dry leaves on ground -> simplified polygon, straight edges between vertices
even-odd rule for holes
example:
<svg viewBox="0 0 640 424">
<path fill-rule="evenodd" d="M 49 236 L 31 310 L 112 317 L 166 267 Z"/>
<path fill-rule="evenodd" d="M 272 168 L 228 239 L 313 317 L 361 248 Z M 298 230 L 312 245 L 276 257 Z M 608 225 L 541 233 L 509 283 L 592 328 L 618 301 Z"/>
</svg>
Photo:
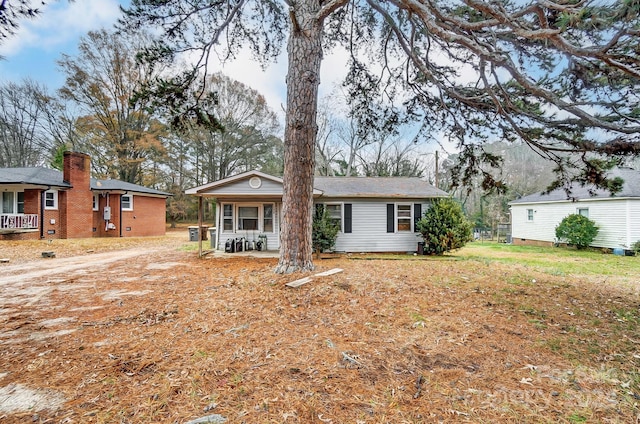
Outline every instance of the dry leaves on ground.
<svg viewBox="0 0 640 424">
<path fill-rule="evenodd" d="M 358 260 L 348 257 L 317 261 L 318 272 L 340 267 L 345 270 L 293 289 L 283 284 L 299 277 L 273 275 L 277 259 L 198 257 L 194 253 L 174 250 L 143 255 L 99 269 L 87 269 L 39 279 L 4 290 L 0 300 L 0 409 L 12 389 L 39 391 L 65 403 L 32 400 L 31 407 L 0 412 L 2 422 L 101 423 L 180 423 L 210 415 L 235 423 L 601 422 L 633 422 L 638 419 L 639 347 L 637 292 L 611 285 L 596 286 L 575 277 L 549 275 L 523 267 L 471 260 Z"/>
</svg>

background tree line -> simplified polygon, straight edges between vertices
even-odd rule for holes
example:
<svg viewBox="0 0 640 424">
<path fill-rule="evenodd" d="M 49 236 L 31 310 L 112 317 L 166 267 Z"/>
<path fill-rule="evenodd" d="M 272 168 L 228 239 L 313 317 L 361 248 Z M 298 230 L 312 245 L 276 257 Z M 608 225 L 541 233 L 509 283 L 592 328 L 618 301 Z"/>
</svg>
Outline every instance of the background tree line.
<svg viewBox="0 0 640 424">
<path fill-rule="evenodd" d="M 129 35 L 102 30 L 88 33 L 81 41 L 76 56 L 64 55 L 59 59 L 59 67 L 66 77 L 65 84 L 56 91 L 27 79 L 20 83 L 0 81 L 0 167 L 51 166 L 60 167 L 63 150 L 77 150 L 91 154 L 93 175 L 98 178 L 114 178 L 167 191 L 173 194 L 168 209 L 170 219 L 194 219 L 196 215 L 195 201 L 183 195 L 185 189 L 255 168 L 274 175 L 283 175 L 283 145 L 278 117 L 260 93 L 222 74 L 210 74 L 203 83 L 204 90 L 215 98 L 209 111 L 219 123 L 219 127 L 209 127 L 188 122 L 173 126 L 169 116 L 137 94 L 148 84 L 172 70 L 143 64 L 135 56 L 150 40 L 143 34 Z M 525 144 L 497 140 L 485 143 L 484 150 L 503 159 L 499 167 L 499 179 L 509 189 L 489 192 L 482 186 L 485 176 L 481 173 L 461 187 L 453 177 L 461 161 L 460 154 L 446 151 L 440 144 L 419 140 L 407 116 L 388 105 L 351 95 L 345 85 L 324 99 L 318 114 L 319 129 L 316 146 L 316 174 L 342 176 L 417 176 L 427 178 L 434 185 L 436 180 L 435 148 L 440 151 L 438 174 L 439 187 L 459 198 L 467 214 L 477 226 L 495 227 L 500 222 L 508 222 L 508 202 L 517 197 L 545 189 L 554 180 L 548 161 Z"/>
</svg>

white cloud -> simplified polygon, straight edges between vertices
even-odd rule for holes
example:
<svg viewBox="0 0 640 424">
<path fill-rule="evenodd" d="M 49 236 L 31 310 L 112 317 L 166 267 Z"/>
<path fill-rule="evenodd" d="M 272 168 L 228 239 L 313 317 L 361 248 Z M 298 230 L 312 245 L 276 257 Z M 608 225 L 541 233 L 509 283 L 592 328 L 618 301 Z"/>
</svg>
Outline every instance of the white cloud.
<svg viewBox="0 0 640 424">
<path fill-rule="evenodd" d="M 40 15 L 34 19 L 21 21 L 19 29 L 15 35 L 4 41 L 0 48 L 0 55 L 10 57 L 30 49 L 45 51 L 54 50 L 67 43 L 76 42 L 78 37 L 89 31 L 103 27 L 108 27 L 114 24 L 120 15 L 119 4 L 118 0 L 85 0 L 70 2 L 66 0 L 61 0 L 49 4 L 43 7 Z"/>
</svg>

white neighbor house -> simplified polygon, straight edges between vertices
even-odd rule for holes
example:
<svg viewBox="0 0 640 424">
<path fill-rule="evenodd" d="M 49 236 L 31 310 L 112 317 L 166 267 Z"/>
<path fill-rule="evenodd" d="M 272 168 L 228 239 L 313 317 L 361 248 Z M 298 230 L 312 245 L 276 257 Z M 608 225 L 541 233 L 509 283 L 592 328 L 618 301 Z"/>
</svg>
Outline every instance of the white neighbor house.
<svg viewBox="0 0 640 424">
<path fill-rule="evenodd" d="M 571 195 L 573 199 L 568 199 L 564 190 L 560 189 L 547 194 L 533 194 L 510 202 L 512 226 L 512 240 L 514 244 L 552 244 L 555 240 L 555 227 L 569 214 L 582 214 L 594 221 L 599 228 L 598 234 L 591 246 L 597 247 L 630 249 L 634 243 L 640 239 L 640 171 L 628 169 L 618 169 L 611 172 L 612 177 L 620 176 L 625 182 L 622 190 L 614 195 L 601 190 L 596 191 L 595 195 L 590 195 L 587 188 L 581 187 L 573 189 Z"/>
<path fill-rule="evenodd" d="M 342 252 L 400 252 L 417 251 L 417 242 L 422 240 L 415 231 L 415 221 L 419 219 L 435 198 L 449 197 L 447 193 L 418 178 L 388 177 L 314 177 L 314 204 L 324 204 L 341 227 L 334 250 Z M 227 240 L 243 237 L 250 241 L 266 238 L 268 250 L 278 250 L 280 246 L 279 234 L 282 208 L 282 179 L 257 171 L 250 171 L 187 190 L 185 194 L 216 198 L 216 216 L 214 225 L 217 229 L 214 245 L 223 250 Z"/>
</svg>

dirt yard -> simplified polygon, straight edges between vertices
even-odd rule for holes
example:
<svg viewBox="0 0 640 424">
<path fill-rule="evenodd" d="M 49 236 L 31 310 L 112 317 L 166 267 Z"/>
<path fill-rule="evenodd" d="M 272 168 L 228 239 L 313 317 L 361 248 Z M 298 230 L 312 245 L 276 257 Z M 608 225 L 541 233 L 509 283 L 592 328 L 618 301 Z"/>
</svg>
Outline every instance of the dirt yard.
<svg viewBox="0 0 640 424">
<path fill-rule="evenodd" d="M 316 261 L 317 273 L 340 267 L 344 272 L 317 278 L 296 289 L 283 284 L 304 276 L 278 276 L 272 273 L 278 259 L 243 257 L 198 257 L 184 232 L 157 239 L 116 240 L 113 247 L 102 241 L 38 243 L 0 246 L 0 256 L 12 259 L 0 267 L 0 417 L 2 423 L 174 423 L 199 422 L 258 423 L 371 423 L 494 422 L 629 423 L 640 420 L 640 314 L 637 284 L 640 274 L 609 277 L 554 275 L 527 266 L 507 265 L 488 260 L 420 258 L 378 259 L 356 255 Z M 55 251 L 56 258 L 40 258 L 43 250 Z"/>
</svg>

